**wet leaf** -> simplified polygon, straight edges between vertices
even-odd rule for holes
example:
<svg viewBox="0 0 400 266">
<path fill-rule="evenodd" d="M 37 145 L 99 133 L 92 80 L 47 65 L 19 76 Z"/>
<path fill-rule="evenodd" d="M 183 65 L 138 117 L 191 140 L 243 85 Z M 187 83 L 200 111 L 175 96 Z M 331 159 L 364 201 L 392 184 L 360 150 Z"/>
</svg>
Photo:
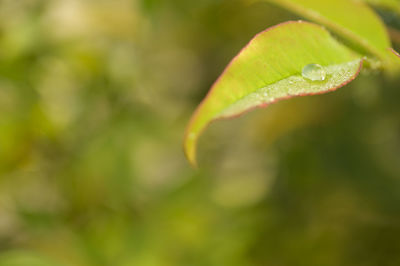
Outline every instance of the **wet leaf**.
<svg viewBox="0 0 400 266">
<path fill-rule="evenodd" d="M 187 128 L 184 143 L 184 147 L 187 157 L 192 164 L 196 164 L 196 144 L 199 136 L 209 123 L 217 119 L 232 117 L 256 107 L 262 107 L 279 100 L 296 96 L 324 93 L 343 86 L 355 78 L 359 72 L 362 62 L 361 56 L 338 42 L 323 27 L 307 22 L 298 21 L 284 23 L 268 29 L 258 35 L 235 57 L 212 87 L 207 96 L 196 110 Z M 313 81 L 306 74 L 304 78 L 304 68 L 311 64 L 320 65 L 325 75 L 325 79 Z"/>
</svg>

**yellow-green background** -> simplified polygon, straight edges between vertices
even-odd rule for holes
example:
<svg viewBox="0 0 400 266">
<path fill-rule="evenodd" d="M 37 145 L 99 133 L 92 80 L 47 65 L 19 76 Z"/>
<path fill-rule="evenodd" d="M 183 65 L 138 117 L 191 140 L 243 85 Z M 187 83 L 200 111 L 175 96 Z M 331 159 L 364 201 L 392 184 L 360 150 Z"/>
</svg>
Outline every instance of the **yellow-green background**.
<svg viewBox="0 0 400 266">
<path fill-rule="evenodd" d="M 248 5 L 244 1 L 230 0 L 0 0 L 0 266 L 304 266 L 400 266 L 400 79 L 386 79 L 379 73 L 365 73 L 351 84 L 331 94 L 288 100 L 233 120 L 220 122 L 209 129 L 199 143 L 199 170 L 192 169 L 184 158 L 182 146 L 184 129 L 193 111 L 228 62 L 253 35 L 270 26 L 296 17 L 276 7 L 263 3 Z"/>
</svg>

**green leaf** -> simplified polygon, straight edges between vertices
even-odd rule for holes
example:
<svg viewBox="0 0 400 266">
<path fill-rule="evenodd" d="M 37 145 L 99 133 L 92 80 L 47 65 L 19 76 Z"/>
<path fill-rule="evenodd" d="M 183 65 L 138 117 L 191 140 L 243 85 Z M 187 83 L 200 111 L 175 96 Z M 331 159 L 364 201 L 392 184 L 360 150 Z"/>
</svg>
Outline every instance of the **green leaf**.
<svg viewBox="0 0 400 266">
<path fill-rule="evenodd" d="M 4 252 L 0 254 L 0 266 L 56 266 L 62 265 L 52 261 L 46 257 L 43 256 L 32 252 L 20 250 L 13 250 L 15 251 L 10 251 Z"/>
<path fill-rule="evenodd" d="M 374 6 L 379 7 L 380 7 L 391 10 L 397 13 L 398 14 L 400 14 L 400 1 L 396 0 L 363 0 L 366 2 Z"/>
<path fill-rule="evenodd" d="M 391 46 L 389 37 L 384 24 L 379 17 L 370 7 L 361 1 L 349 0 L 267 0 L 294 12 L 306 18 L 322 24 L 351 43 L 356 48 L 364 53 L 366 52 L 375 56 L 385 61 L 388 56 L 388 50 Z"/>
<path fill-rule="evenodd" d="M 200 134 L 211 121 L 218 119 L 236 116 L 250 109 L 257 107 L 262 107 L 279 100 L 296 96 L 324 93 L 343 86 L 356 77 L 360 70 L 362 62 L 361 55 L 357 54 L 338 42 L 321 26 L 306 22 L 299 21 L 295 22 L 291 21 L 270 28 L 256 36 L 230 63 L 212 87 L 207 96 L 196 110 L 187 128 L 184 143 L 184 147 L 187 157 L 192 164 L 196 165 L 196 143 Z M 322 81 L 312 81 L 305 78 L 301 74 L 304 67 L 309 64 L 320 64 L 326 73 L 326 79 Z"/>
</svg>

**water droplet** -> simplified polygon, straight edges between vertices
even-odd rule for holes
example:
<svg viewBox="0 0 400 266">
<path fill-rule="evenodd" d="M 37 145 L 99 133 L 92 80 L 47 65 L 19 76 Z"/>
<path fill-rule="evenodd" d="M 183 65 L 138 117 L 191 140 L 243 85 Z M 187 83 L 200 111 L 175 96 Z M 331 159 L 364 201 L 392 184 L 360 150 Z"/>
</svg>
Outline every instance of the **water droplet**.
<svg viewBox="0 0 400 266">
<path fill-rule="evenodd" d="M 326 72 L 322 66 L 318 64 L 309 64 L 305 66 L 302 71 L 302 75 L 303 77 L 312 81 L 321 81 L 325 80 L 326 76 Z"/>
</svg>

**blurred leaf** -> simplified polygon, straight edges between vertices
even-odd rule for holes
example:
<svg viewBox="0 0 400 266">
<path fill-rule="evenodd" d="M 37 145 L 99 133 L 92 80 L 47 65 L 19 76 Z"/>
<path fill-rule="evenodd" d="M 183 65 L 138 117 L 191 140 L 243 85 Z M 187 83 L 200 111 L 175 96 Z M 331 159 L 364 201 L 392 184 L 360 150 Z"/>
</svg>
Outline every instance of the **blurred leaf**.
<svg viewBox="0 0 400 266">
<path fill-rule="evenodd" d="M 200 134 L 211 121 L 218 119 L 236 116 L 252 108 L 265 106 L 279 100 L 294 96 L 323 93 L 333 90 L 346 84 L 358 74 L 362 60 L 360 56 L 339 43 L 323 28 L 315 24 L 298 21 L 286 23 L 270 28 L 256 36 L 231 62 L 213 86 L 210 92 L 194 114 L 187 128 L 184 145 L 186 154 L 191 163 L 196 164 L 195 153 L 197 140 Z M 328 77 L 323 81 L 312 81 L 306 78 L 302 77 L 301 73 L 304 67 L 309 64 L 320 64 Z"/>
<path fill-rule="evenodd" d="M 395 12 L 400 15 L 400 1 L 394 0 L 363 0 L 366 2 L 374 6 L 380 7 L 391 10 Z"/>
<path fill-rule="evenodd" d="M 327 1 L 311 0 L 268 0 L 316 22 L 320 23 L 327 27 L 350 42 L 354 46 L 364 52 L 364 51 L 374 55 L 385 60 L 388 56 L 388 48 L 390 48 L 390 40 L 383 23 L 377 15 L 364 3 L 360 1 L 346 0 L 331 0 Z"/>
<path fill-rule="evenodd" d="M 56 264 L 52 261 L 37 254 L 35 254 L 31 252 L 25 251 L 9 251 L 11 252 L 7 252 L 0 255 L 0 266 L 56 266 L 61 264 Z"/>
</svg>

